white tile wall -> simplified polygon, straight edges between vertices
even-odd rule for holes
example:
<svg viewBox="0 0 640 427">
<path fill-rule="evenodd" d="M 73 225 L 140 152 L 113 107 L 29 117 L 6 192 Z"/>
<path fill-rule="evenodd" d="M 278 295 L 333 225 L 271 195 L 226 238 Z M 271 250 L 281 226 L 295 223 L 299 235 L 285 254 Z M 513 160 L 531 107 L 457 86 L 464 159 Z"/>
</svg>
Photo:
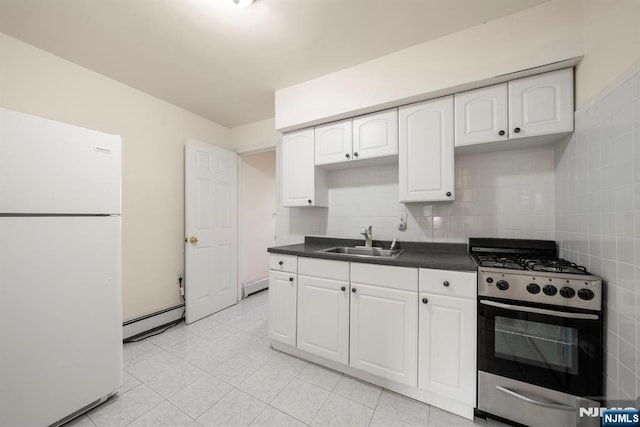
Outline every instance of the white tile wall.
<svg viewBox="0 0 640 427">
<path fill-rule="evenodd" d="M 638 308 L 640 301 L 640 188 L 640 71 L 615 86 L 601 97 L 576 113 L 575 132 L 570 139 L 556 146 L 556 238 L 560 244 L 563 257 L 587 266 L 591 272 L 602 276 L 606 280 L 607 299 L 606 330 L 607 374 L 606 393 L 609 398 L 637 398 L 640 393 L 640 312 Z"/>
<path fill-rule="evenodd" d="M 554 194 L 554 147 L 537 147 L 537 148 L 460 156 L 456 157 L 456 198 L 454 202 L 403 204 L 398 202 L 398 165 L 394 164 L 331 171 L 328 176 L 329 208 L 279 208 L 277 224 L 278 244 L 301 242 L 305 235 L 316 235 L 336 237 L 361 238 L 359 232 L 364 226 L 373 225 L 374 239 L 391 240 L 395 237 L 402 241 L 466 242 L 469 237 L 511 237 L 553 239 L 555 227 Z M 403 214 L 407 216 L 407 231 L 398 231 L 397 226 Z"/>
</svg>

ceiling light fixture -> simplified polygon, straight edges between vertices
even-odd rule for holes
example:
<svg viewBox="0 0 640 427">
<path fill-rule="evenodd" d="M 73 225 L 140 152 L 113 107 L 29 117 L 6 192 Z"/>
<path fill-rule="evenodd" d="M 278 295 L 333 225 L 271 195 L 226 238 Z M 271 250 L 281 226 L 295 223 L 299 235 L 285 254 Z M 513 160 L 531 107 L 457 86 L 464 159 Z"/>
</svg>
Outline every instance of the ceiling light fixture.
<svg viewBox="0 0 640 427">
<path fill-rule="evenodd" d="M 234 5 L 235 6 L 239 8 L 243 8 L 247 7 L 252 4 L 254 0 L 231 0 Z"/>
</svg>

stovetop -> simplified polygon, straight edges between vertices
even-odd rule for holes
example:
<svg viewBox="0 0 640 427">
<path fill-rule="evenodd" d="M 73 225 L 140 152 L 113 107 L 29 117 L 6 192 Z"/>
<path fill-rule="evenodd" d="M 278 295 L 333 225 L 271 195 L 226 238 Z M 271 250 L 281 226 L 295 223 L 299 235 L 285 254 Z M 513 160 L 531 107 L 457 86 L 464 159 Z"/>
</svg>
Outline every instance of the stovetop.
<svg viewBox="0 0 640 427">
<path fill-rule="evenodd" d="M 478 295 L 525 302 L 531 302 L 591 310 L 601 310 L 602 300 L 602 279 L 592 275 L 584 267 L 558 257 L 555 241 L 511 239 L 488 239 L 470 238 L 469 243 L 470 253 L 479 266 L 478 279 Z"/>
<path fill-rule="evenodd" d="M 554 256 L 534 253 L 522 254 L 500 253 L 476 253 L 472 255 L 480 267 L 502 268 L 512 270 L 526 270 L 536 272 L 540 272 L 570 274 L 576 274 L 589 275 L 587 269 L 572 262 Z"/>
</svg>

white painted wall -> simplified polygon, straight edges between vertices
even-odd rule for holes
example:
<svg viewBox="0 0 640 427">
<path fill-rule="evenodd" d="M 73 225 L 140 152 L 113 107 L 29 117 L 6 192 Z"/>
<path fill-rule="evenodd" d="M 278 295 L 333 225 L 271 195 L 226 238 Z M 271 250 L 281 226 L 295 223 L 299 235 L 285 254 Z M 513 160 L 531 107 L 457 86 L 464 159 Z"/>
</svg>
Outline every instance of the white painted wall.
<svg viewBox="0 0 640 427">
<path fill-rule="evenodd" d="M 275 147 L 277 142 L 283 135 L 275 129 L 275 119 L 271 118 L 232 128 L 231 130 L 231 140 L 238 153 L 244 153 L 266 149 Z"/>
<path fill-rule="evenodd" d="M 275 245 L 275 224 L 276 220 L 273 215 L 276 211 L 276 172 L 275 149 L 257 153 L 251 153 L 240 156 L 239 181 L 239 228 L 240 236 L 239 243 L 240 275 L 239 282 L 243 285 L 262 279 L 267 278 L 269 269 L 267 248 Z"/>
<path fill-rule="evenodd" d="M 584 8 L 585 56 L 576 71 L 576 95 L 577 107 L 580 107 L 607 88 L 613 82 L 620 79 L 629 69 L 635 68 L 640 60 L 640 26 L 637 21 L 640 16 L 640 1 L 634 0 L 617 0 L 613 1 L 599 0 L 583 0 Z"/>
<path fill-rule="evenodd" d="M 10 109 L 123 136 L 123 284 L 124 318 L 129 319 L 179 303 L 180 299 L 177 282 L 177 275 L 183 272 L 184 230 L 183 210 L 184 142 L 189 137 L 232 149 L 229 129 L 106 77 L 0 33 L 0 106 Z"/>
<path fill-rule="evenodd" d="M 275 127 L 280 130 L 287 130 L 372 110 L 376 106 L 380 109 L 386 106 L 395 105 L 426 98 L 425 94 L 430 94 L 434 97 L 442 93 L 467 84 L 522 70 L 579 56 L 584 54 L 582 0 L 553 0 L 539 6 L 431 41 L 420 44 L 325 76 L 276 91 L 275 106 L 276 110 Z"/>
</svg>

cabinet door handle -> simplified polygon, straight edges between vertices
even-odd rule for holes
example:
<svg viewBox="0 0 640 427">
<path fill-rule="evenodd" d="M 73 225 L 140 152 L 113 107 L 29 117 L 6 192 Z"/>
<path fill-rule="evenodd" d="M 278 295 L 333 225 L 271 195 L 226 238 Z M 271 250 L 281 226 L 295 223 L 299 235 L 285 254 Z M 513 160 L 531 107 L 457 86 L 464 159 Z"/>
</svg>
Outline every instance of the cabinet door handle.
<svg viewBox="0 0 640 427">
<path fill-rule="evenodd" d="M 308 199 L 308 204 L 312 204 L 312 200 L 310 199 Z"/>
<path fill-rule="evenodd" d="M 349 153 L 345 153 L 345 156 L 348 160 L 350 158 L 350 154 Z"/>
<path fill-rule="evenodd" d="M 358 157 L 359 156 L 358 152 L 355 152 L 353 153 L 354 157 Z"/>
<path fill-rule="evenodd" d="M 284 263 L 281 259 L 278 263 L 281 267 Z"/>
<path fill-rule="evenodd" d="M 443 286 L 448 287 L 450 286 L 450 283 L 448 281 L 444 281 L 443 284 Z"/>
<path fill-rule="evenodd" d="M 428 303 L 428 299 L 426 298 L 422 298 L 422 302 L 423 304 L 427 304 Z"/>
<path fill-rule="evenodd" d="M 294 280 L 293 276 L 292 278 L 291 276 L 289 279 L 290 282 L 293 282 Z"/>
<path fill-rule="evenodd" d="M 345 291 L 346 289 L 345 285 L 344 287 L 343 285 L 341 288 L 342 291 Z"/>
<path fill-rule="evenodd" d="M 355 288 L 353 288 L 351 289 L 352 293 L 356 293 L 357 289 Z"/>
<path fill-rule="evenodd" d="M 501 130 L 497 133 L 501 136 L 504 136 L 505 135 L 505 131 L 504 130 Z"/>
<path fill-rule="evenodd" d="M 446 192 L 446 196 L 449 197 L 453 194 L 450 192 Z"/>
<path fill-rule="evenodd" d="M 517 127 L 515 128 L 514 129 L 514 133 L 520 133 L 521 129 L 522 128 Z"/>
</svg>

